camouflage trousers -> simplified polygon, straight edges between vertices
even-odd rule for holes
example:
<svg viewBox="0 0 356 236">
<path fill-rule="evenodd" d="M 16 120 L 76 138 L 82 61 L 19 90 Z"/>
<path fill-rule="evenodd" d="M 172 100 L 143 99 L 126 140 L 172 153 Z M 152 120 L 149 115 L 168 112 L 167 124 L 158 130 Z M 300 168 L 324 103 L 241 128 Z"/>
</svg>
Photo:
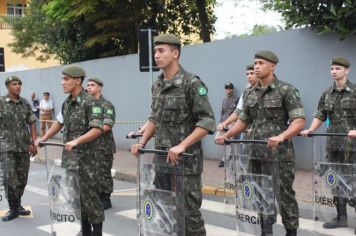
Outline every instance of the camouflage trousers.
<svg viewBox="0 0 356 236">
<path fill-rule="evenodd" d="M 184 175 L 183 180 L 184 189 L 183 193 L 184 203 L 183 201 L 184 208 L 183 212 L 185 221 L 185 236 L 206 236 L 206 231 L 204 225 L 204 221 L 201 214 L 200 210 L 202 202 L 202 195 L 201 188 L 202 190 L 201 174 L 195 175 Z M 174 175 L 165 173 L 156 172 L 154 183 L 156 188 L 165 189 L 173 191 L 175 184 Z"/>
<path fill-rule="evenodd" d="M 8 200 L 10 208 L 16 208 L 21 202 L 21 198 L 24 192 L 27 183 L 29 170 L 30 166 L 30 155 L 26 152 L 22 153 L 16 152 L 8 152 L 6 167 L 5 182 L 4 184 L 6 197 Z"/>
<path fill-rule="evenodd" d="M 100 183 L 101 193 L 104 194 L 108 194 L 110 195 L 113 191 L 113 179 L 111 175 L 111 171 L 113 164 L 113 154 L 110 154 L 100 153 Z"/>
<path fill-rule="evenodd" d="M 82 215 L 82 219 L 86 219 L 89 223 L 93 224 L 97 224 L 101 223 L 105 220 L 104 211 L 101 203 L 100 196 L 100 185 L 99 178 L 100 180 L 99 171 L 95 169 L 95 165 L 91 164 L 83 164 L 84 161 L 82 161 L 82 164 L 79 164 L 79 177 L 80 195 Z M 88 160 L 89 158 L 85 155 L 86 161 L 96 162 L 94 160 Z"/>
<path fill-rule="evenodd" d="M 256 159 L 250 159 L 250 168 L 252 173 L 272 175 L 273 181 L 273 188 L 280 212 L 282 218 L 282 222 L 286 229 L 297 229 L 299 226 L 299 213 L 298 204 L 295 196 L 295 192 L 292 187 L 295 177 L 295 162 L 289 161 L 271 161 Z M 262 216 L 265 218 L 272 218 L 271 220 L 276 223 L 276 214 L 272 216 Z"/>
</svg>

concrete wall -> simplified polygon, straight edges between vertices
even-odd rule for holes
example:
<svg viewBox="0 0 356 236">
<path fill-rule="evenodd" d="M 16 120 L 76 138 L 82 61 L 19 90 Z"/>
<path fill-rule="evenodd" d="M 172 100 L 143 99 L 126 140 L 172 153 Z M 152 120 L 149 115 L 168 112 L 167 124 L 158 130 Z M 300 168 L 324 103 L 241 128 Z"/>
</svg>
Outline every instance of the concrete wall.
<svg viewBox="0 0 356 236">
<path fill-rule="evenodd" d="M 309 126 L 322 91 L 332 84 L 329 72 L 330 58 L 337 55 L 342 55 L 348 58 L 352 64 L 350 76 L 350 80 L 355 82 L 355 73 L 352 68 L 356 66 L 356 37 L 351 37 L 341 42 L 337 35 L 318 35 L 306 29 L 294 30 L 274 33 L 262 36 L 239 39 L 232 39 L 217 41 L 210 43 L 183 47 L 182 51 L 181 62 L 184 68 L 200 76 L 209 88 L 209 97 L 218 122 L 220 115 L 221 102 L 224 96 L 224 83 L 229 80 L 235 84 L 237 94 L 240 95 L 246 84 L 245 66 L 253 61 L 253 56 L 256 51 L 266 49 L 274 51 L 280 58 L 276 73 L 279 78 L 295 85 L 300 91 L 307 116 L 307 126 Z M 145 120 L 149 111 L 150 97 L 150 86 L 149 73 L 139 73 L 138 54 L 90 61 L 80 63 L 85 69 L 89 77 L 96 76 L 103 79 L 105 84 L 104 89 L 105 97 L 112 101 L 116 108 L 117 120 L 128 121 Z M 28 98 L 33 90 L 42 97 L 42 92 L 49 90 L 55 102 L 56 111 L 59 111 L 62 102 L 66 96 L 63 92 L 60 84 L 61 78 L 61 67 L 52 67 L 52 68 L 32 70 L 13 73 L 0 73 L 0 79 L 1 95 L 6 92 L 4 81 L 7 76 L 15 74 L 21 77 L 24 83 L 22 92 L 23 96 Z M 302 169 L 312 169 L 312 145 L 310 141 L 298 137 L 294 139 L 297 158 L 297 166 Z M 132 123 L 132 125 L 117 125 L 114 130 L 117 143 L 120 148 L 128 148 L 132 142 L 124 137 L 128 131 L 135 129 L 139 126 Z M 214 136 L 208 136 L 203 141 L 204 151 L 206 158 L 220 158 L 223 148 L 214 144 Z M 154 78 L 159 74 L 155 73 Z"/>
</svg>

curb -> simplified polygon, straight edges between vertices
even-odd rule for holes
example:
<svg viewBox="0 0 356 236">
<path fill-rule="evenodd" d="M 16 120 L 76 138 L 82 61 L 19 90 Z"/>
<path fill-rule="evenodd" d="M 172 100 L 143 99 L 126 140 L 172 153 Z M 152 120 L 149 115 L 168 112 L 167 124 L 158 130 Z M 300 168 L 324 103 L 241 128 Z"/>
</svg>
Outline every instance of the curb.
<svg viewBox="0 0 356 236">
<path fill-rule="evenodd" d="M 112 169 L 112 175 L 115 179 L 124 181 L 133 182 L 133 183 L 137 182 L 137 176 L 133 174 L 125 173 L 119 171 L 114 169 Z M 205 184 L 202 188 L 202 193 L 206 195 L 224 196 L 224 189 L 210 186 L 205 186 Z M 43 160 L 40 158 L 36 156 L 32 161 L 33 162 L 41 164 L 46 164 L 45 160 Z"/>
</svg>

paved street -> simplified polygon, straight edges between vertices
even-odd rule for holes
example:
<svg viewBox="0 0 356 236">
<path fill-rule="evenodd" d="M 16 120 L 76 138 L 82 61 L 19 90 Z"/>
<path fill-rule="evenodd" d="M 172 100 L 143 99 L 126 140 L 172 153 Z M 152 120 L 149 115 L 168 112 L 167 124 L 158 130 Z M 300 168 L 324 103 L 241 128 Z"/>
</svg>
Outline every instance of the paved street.
<svg viewBox="0 0 356 236">
<path fill-rule="evenodd" d="M 44 164 L 35 163 L 31 163 L 31 167 L 29 181 L 23 200 L 23 204 L 27 209 L 31 209 L 33 214 L 27 217 L 22 217 L 6 223 L 0 221 L 0 235 L 23 236 L 23 235 L 32 236 L 44 236 L 49 235 L 50 229 L 48 199 L 48 194 L 46 186 L 46 170 Z M 104 235 L 108 236 L 111 235 L 115 236 L 124 235 L 137 235 L 137 228 L 138 222 L 136 219 L 136 185 L 131 182 L 121 181 L 115 180 L 115 192 L 112 198 L 113 202 L 113 208 L 106 211 L 106 220 L 104 224 Z M 226 215 L 222 196 L 205 195 L 203 203 L 202 210 L 206 224 L 207 236 L 237 235 L 235 228 L 236 222 L 234 218 Z M 300 203 L 301 213 L 299 235 L 353 235 L 353 228 L 343 228 L 332 230 L 321 229 L 322 222 L 318 222 L 319 230 L 315 231 L 313 228 L 315 221 L 311 220 L 312 209 L 310 204 Z M 281 219 L 278 217 L 278 222 L 274 227 L 275 235 L 284 235 L 284 229 L 281 223 Z M 74 236 L 77 232 L 71 232 L 68 236 Z M 6 212 L 1 210 L 0 215 L 2 215 Z M 253 235 L 251 234 L 242 234 L 245 235 Z"/>
</svg>

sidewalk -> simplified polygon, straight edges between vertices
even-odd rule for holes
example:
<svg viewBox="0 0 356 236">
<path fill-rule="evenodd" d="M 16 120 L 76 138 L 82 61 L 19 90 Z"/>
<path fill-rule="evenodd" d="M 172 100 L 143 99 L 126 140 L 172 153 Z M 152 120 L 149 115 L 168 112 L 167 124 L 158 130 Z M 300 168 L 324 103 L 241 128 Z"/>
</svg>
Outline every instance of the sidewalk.
<svg viewBox="0 0 356 236">
<path fill-rule="evenodd" d="M 203 188 L 202 190 L 203 194 L 223 196 L 224 192 L 224 168 L 219 168 L 217 160 L 204 159 L 204 171 L 202 175 Z M 136 182 L 137 172 L 137 160 L 128 150 L 118 149 L 114 156 L 112 175 L 119 180 L 123 180 L 132 182 Z M 296 177 L 294 183 L 294 189 L 296 192 L 298 202 L 299 201 L 307 202 L 312 203 L 312 172 L 298 170 L 296 173 Z M 41 148 L 37 156 L 36 157 L 35 161 L 44 163 L 45 159 L 44 152 L 44 148 Z M 60 156 L 59 152 L 57 156 Z"/>
</svg>

